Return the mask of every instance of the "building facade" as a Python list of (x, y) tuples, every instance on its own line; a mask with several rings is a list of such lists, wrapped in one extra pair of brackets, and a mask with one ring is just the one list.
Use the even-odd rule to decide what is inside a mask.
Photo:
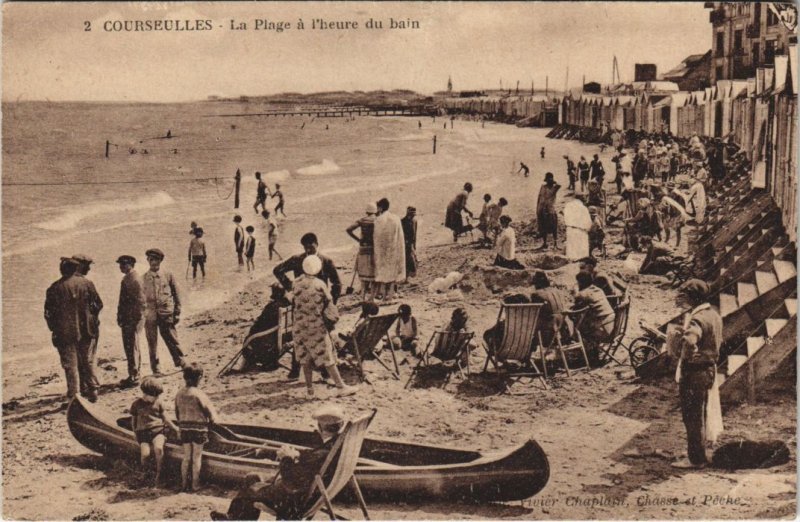
[(760, 67), (773, 65), (775, 55), (786, 55), (789, 43), (796, 43), (796, 34), (787, 25), (786, 18), (782, 19), (781, 14), (793, 9), (796, 21), (796, 11), (793, 5), (768, 2), (706, 2), (706, 7), (711, 9), (709, 19), (712, 25), (712, 49), (711, 78), (712, 84), (718, 80), (746, 79), (755, 76), (755, 70)]

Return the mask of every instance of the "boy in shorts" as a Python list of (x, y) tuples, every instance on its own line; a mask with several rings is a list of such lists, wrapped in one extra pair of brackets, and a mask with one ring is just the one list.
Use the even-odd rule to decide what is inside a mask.
[(205, 271), (204, 266), (207, 256), (205, 243), (202, 238), (204, 234), (203, 228), (196, 227), (193, 231), (195, 237), (190, 242), (188, 256), (193, 268), (193, 280), (196, 279), (198, 265), (199, 265), (203, 280), (205, 277)]
[(175, 407), (183, 450), (183, 458), (181, 466), (182, 491), (196, 491), (199, 487), (199, 480), (202, 458), (203, 445), (208, 441), (208, 432), (209, 424), (216, 424), (217, 414), (209, 398), (199, 387), (200, 382), (203, 376), (203, 369), (196, 363), (184, 365), (183, 374), (186, 386), (177, 393), (175, 400)]
[(163, 392), (163, 387), (154, 376), (148, 376), (143, 381), (141, 385), (143, 396), (135, 400), (130, 409), (133, 430), (140, 448), (140, 463), (144, 469), (151, 454), (155, 457), (155, 472), (154, 485), (158, 487), (160, 482), (162, 463), (164, 454), (165, 436), (165, 425), (176, 433), (180, 433), (177, 427), (165, 414), (164, 406), (159, 397)]

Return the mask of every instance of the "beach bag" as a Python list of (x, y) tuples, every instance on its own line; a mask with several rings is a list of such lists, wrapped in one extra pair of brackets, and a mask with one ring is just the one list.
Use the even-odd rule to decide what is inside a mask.
[(331, 301), (327, 301), (325, 306), (322, 312), (322, 316), (323, 322), (325, 327), (328, 332), (332, 332), (334, 330), (339, 319), (339, 314), (338, 307)]

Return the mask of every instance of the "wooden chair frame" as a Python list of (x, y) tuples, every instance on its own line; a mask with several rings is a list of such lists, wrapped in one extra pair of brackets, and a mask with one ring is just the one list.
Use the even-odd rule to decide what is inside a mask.
[[(379, 364), (389, 371), (396, 380), (399, 380), (399, 367), (397, 361), (396, 354), (389, 335), (389, 331), (392, 325), (396, 321), (399, 314), (393, 313), (369, 317), (362, 323), (359, 335), (353, 335), (352, 340), (352, 351), (357, 361), (359, 372), (359, 378), (364, 381), (364, 376), (362, 352), (371, 353)], [(376, 348), (382, 337), (384, 338), (390, 350), (394, 367), (394, 370), (381, 360), (377, 352)], [(371, 334), (372, 338), (365, 338), (367, 334)]]
[(623, 340), (626, 333), (629, 315), (630, 301), (625, 294), (619, 303), (614, 307), (615, 317), (612, 333), (608, 342), (598, 343), (599, 354), (601, 365), (605, 365), (612, 360), (619, 365), (624, 365), (615, 356), (616, 352), (623, 344)]
[(571, 370), (568, 364), (566, 356), (566, 352), (580, 349), (584, 359), (586, 370), (590, 368), (588, 357), (582, 337), (579, 329), (588, 311), (588, 306), (580, 309), (565, 310), (564, 314), (573, 322), (573, 331), (574, 339), (570, 340), (566, 345), (562, 344), (562, 340), (560, 335), (555, 335), (554, 340), (556, 344), (556, 348), (562, 360), (563, 365), (568, 377), (571, 377)]
[[(337, 520), (333, 507), (332, 502), (341, 491), (348, 485), (352, 488), (365, 519), (369, 520), (368, 509), (357, 481), (354, 474), (363, 442), (366, 432), (378, 409), (373, 409), (371, 413), (353, 421), (348, 422), (331, 449), (316, 475), (303, 503), (306, 507), (300, 520), (311, 520), (320, 509), (324, 510), (332, 520)], [(255, 503), (256, 507), (262, 511), (273, 512), (270, 508), (262, 503)], [(338, 457), (333, 473), (328, 473), (332, 463)]]
[[(252, 341), (272, 334), (277, 332), (277, 345), (279, 353), (277, 360), (279, 361), (283, 356), (291, 350), (290, 346), (284, 344), (284, 336), (292, 331), (294, 320), (294, 311), (292, 306), (280, 308), (278, 325), (267, 330), (250, 335), (246, 337), (240, 350), (233, 358), (227, 362), (216, 376), (222, 377), (234, 367)], [(281, 366), (284, 365), (277, 363)]]
[[(443, 362), (452, 361), (456, 362), (455, 368), (458, 370), (462, 378), (467, 378), (470, 374), (469, 345), (474, 337), (474, 332), (467, 332), (438, 331), (434, 332), (420, 357), (420, 360), (412, 371), (411, 375), (405, 385), (405, 389), (410, 384), (421, 365), (430, 366), (429, 357), (434, 357)], [(461, 357), (466, 352), (466, 370), (467, 376), (464, 375), (464, 369), (461, 363)], [(453, 371), (449, 371), (443, 385), (446, 385)], [(432, 344), (433, 346), (433, 352), (429, 354)]]
[[(537, 365), (532, 356), (534, 341), (538, 326), (538, 319), (543, 303), (508, 304), (502, 303), (498, 315), (498, 323), (505, 314), (503, 333), (496, 345), (490, 346), (484, 343), (487, 356), (483, 371), (487, 371), (489, 363), (493, 364), (495, 371), (511, 377), (516, 380), (526, 377), (537, 378), (546, 389), (547, 387), (544, 373)], [(508, 360), (523, 362), (526, 368), (515, 372), (501, 371), (499, 363)], [(523, 314), (527, 312), (525, 317), (516, 317)], [(507, 392), (510, 386), (506, 385)]]

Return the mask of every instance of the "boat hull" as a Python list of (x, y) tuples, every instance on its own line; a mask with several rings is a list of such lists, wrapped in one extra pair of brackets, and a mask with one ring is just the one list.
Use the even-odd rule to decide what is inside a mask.
[[(355, 475), (367, 500), (440, 501), (506, 501), (527, 499), (541, 491), (549, 479), (549, 463), (541, 447), (533, 439), (509, 451), (489, 455), (444, 447), (423, 445), (380, 438), (369, 438), (365, 441)], [(67, 416), (70, 429), (74, 437), (88, 449), (107, 456), (132, 461), (138, 460), (139, 449), (133, 433), (129, 428), (130, 418), (115, 421), (79, 396), (70, 403)], [(277, 464), (274, 460), (240, 457), (204, 450), (202, 474), (205, 480), (230, 488), (239, 487), (248, 473), (260, 473), (269, 478), (277, 472)], [(314, 432), (300, 430), (229, 424), (224, 426), (238, 434), (277, 444), (289, 443), (307, 447), (313, 444)], [(168, 440), (165, 446), (165, 467), (167, 472), (178, 472), (183, 448), (175, 441)], [(399, 465), (408, 461), (412, 465)]]

